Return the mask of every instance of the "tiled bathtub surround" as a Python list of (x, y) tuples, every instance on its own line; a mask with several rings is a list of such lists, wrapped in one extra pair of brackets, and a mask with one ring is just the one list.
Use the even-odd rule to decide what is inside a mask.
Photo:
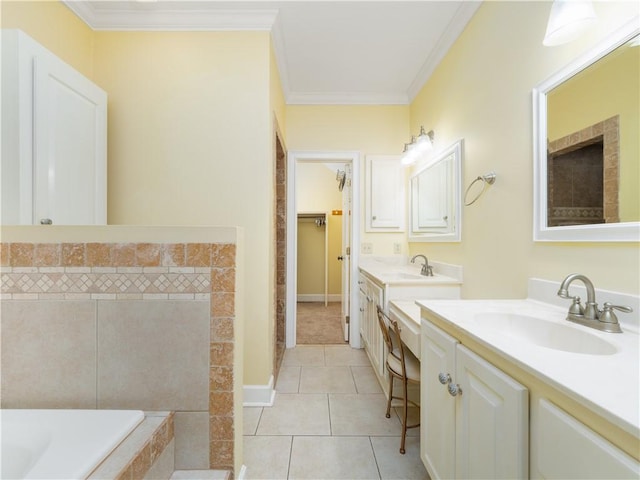
[(174, 427), (174, 414), (170, 412), (146, 412), (144, 421), (89, 475), (88, 480), (114, 479), (119, 480), (130, 480), (152, 478), (169, 478), (174, 470), (173, 453)]
[(175, 411), (175, 468), (180, 469), (234, 469), (234, 341), (236, 245), (227, 243), (1, 243), (2, 322), (2, 408), (126, 408)]

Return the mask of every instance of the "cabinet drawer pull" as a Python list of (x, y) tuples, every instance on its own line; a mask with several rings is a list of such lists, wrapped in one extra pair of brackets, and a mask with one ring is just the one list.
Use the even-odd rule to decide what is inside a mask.
[(462, 394), (462, 390), (459, 385), (460, 384), (452, 384), (451, 382), (448, 386), (448, 391), (451, 396), (463, 395)]
[(450, 384), (452, 380), (450, 374), (440, 373), (439, 372), (438, 378), (439, 382), (444, 385)]

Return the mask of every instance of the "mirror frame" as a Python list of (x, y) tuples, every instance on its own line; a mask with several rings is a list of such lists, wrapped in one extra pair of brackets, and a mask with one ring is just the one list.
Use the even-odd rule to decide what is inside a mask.
[[(461, 242), (462, 218), (462, 206), (461, 189), (463, 172), (462, 169), (462, 161), (464, 146), (464, 141), (461, 139), (438, 153), (431, 159), (423, 165), (410, 176), (409, 183), (408, 236), (408, 242)], [(453, 154), (453, 167), (455, 172), (452, 183), (452, 197), (454, 198), (453, 213), (455, 216), (454, 231), (449, 233), (434, 233), (430, 232), (420, 233), (413, 233), (412, 225), (413, 211), (413, 196), (414, 192), (413, 179), (435, 164), (451, 156)]]
[(586, 225), (549, 227), (547, 213), (547, 93), (562, 83), (602, 58), (640, 33), (638, 26), (638, 16), (630, 22), (618, 29), (600, 43), (533, 89), (532, 93), (533, 109), (533, 171), (534, 175), (533, 216), (533, 241), (568, 242), (640, 242), (640, 222), (630, 222)]

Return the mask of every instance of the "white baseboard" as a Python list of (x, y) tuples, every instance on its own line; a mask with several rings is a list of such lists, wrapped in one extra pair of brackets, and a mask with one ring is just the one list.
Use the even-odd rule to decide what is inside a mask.
[(274, 378), (272, 374), (267, 385), (243, 385), (243, 406), (253, 407), (268, 406), (272, 406), (274, 401), (275, 394), (274, 385)]
[[(324, 294), (298, 294), (297, 297), (297, 302), (324, 302), (325, 298)], [(328, 302), (339, 302), (343, 299), (341, 294), (329, 294), (327, 297)]]

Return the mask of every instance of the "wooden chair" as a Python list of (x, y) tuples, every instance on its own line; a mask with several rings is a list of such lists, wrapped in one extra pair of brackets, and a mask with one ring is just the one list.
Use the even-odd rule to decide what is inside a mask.
[[(420, 362), (411, 352), (407, 350), (401, 340), (400, 333), (400, 329), (397, 322), (390, 319), (385, 313), (379, 305), (377, 307), (377, 314), (380, 327), (382, 331), (384, 341), (387, 348), (387, 353), (385, 361), (386, 368), (389, 373), (389, 393), (387, 406), (386, 417), (390, 418), (391, 403), (393, 399), (397, 399), (402, 400), (403, 405), (402, 426), (402, 433), (400, 449), (400, 454), (405, 454), (405, 446), (407, 429), (412, 428), (419, 427), (420, 423), (412, 425), (407, 425), (408, 409), (409, 404), (419, 408), (418, 404), (408, 399), (408, 383), (420, 384)], [(394, 396), (393, 391), (394, 377), (401, 381), (403, 389), (403, 396)]]

